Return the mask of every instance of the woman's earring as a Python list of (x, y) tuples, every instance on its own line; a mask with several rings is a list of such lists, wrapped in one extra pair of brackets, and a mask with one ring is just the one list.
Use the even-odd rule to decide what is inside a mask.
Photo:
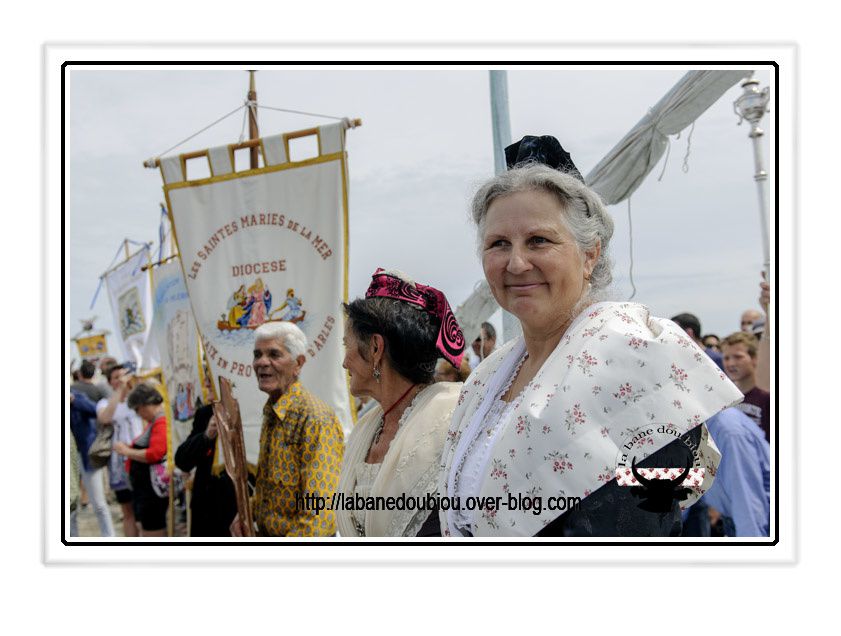
[(374, 367), (373, 372), (373, 376), (377, 383), (379, 383), (381, 378), (381, 373), (379, 369), (380, 368)]

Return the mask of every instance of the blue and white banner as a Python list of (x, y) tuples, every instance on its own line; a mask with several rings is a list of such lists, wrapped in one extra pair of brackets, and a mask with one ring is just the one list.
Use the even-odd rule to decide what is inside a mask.
[(159, 356), (155, 346), (146, 347), (151, 327), (153, 306), (150, 285), (150, 273), (141, 269), (150, 262), (150, 251), (146, 245), (126, 260), (103, 275), (103, 280), (108, 291), (111, 307), (118, 330), (116, 335), (127, 359), (135, 362), (139, 371), (155, 370), (159, 365)]
[(154, 315), (152, 334), (160, 352), (160, 367), (168, 397), (173, 435), (173, 448), (177, 447), (190, 433), (193, 417), (197, 408), (205, 403), (206, 398), (202, 390), (202, 375), (199, 346), (199, 338), (180, 264), (177, 258), (153, 268), (154, 302)]

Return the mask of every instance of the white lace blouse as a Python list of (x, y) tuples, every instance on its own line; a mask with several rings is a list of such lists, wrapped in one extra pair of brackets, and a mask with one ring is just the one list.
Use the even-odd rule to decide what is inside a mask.
[(527, 356), (524, 355), (508, 381), (495, 398), (494, 402), (462, 457), (456, 459), (456, 466), (461, 466), (456, 471), (454, 482), (455, 488), (454, 495), (459, 498), (461, 508), (455, 513), (456, 526), (473, 534), (475, 510), (468, 510), (467, 498), (480, 496), (484, 472), (498, 436), (513, 409), (519, 402), (521, 395), (516, 396), (509, 403), (500, 399), (509, 389)]

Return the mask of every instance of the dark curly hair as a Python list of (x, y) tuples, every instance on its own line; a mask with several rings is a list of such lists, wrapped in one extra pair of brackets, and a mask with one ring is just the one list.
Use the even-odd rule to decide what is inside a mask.
[(370, 298), (359, 298), (343, 306), (351, 329), (359, 341), (359, 354), (366, 360), (370, 360), (370, 344), (373, 334), (380, 334), (385, 342), (384, 353), (393, 370), (413, 383), (433, 383), (436, 361), (440, 355), (436, 347), (440, 321), (419, 307), (396, 299), (381, 297)]

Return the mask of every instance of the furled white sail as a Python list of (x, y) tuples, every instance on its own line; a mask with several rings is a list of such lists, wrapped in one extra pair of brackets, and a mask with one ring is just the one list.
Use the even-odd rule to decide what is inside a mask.
[(585, 177), (585, 182), (599, 194), (607, 205), (613, 205), (629, 197), (640, 185), (662, 156), (668, 144), (668, 135), (679, 133), (693, 122), (739, 80), (752, 74), (750, 70), (706, 70), (688, 72), (675, 85), (614, 147)]

